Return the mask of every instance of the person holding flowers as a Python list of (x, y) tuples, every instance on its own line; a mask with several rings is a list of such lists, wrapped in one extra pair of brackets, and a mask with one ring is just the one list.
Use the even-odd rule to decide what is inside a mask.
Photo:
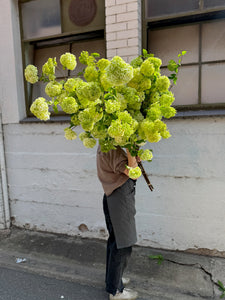
[[(171, 91), (171, 79), (176, 84), (178, 70), (181, 65), (181, 58), (187, 51), (178, 54), (178, 64), (173, 60), (169, 60), (168, 69), (173, 73), (168, 77), (161, 74), (160, 68), (162, 64), (161, 59), (143, 49), (143, 53), (129, 63), (125, 62), (121, 57), (115, 56), (110, 60), (103, 58), (99, 59), (99, 54), (82, 51), (79, 57), (80, 63), (86, 65), (85, 70), (73, 78), (68, 77), (58, 82), (54, 70), (59, 67), (56, 58), (50, 58), (42, 67), (41, 77), (38, 73), (38, 69), (33, 65), (28, 65), (24, 73), (26, 81), (33, 84), (39, 81), (46, 82), (45, 92), (48, 98), (46, 99), (41, 95), (31, 104), (30, 111), (39, 119), (47, 122), (50, 118), (49, 106), (57, 113), (59, 109), (70, 116), (70, 124), (64, 131), (65, 138), (69, 140), (75, 140), (78, 136), (74, 130), (77, 126), (84, 131), (78, 135), (86, 148), (93, 148), (99, 142), (97, 153), (97, 172), (104, 191), (103, 204), (106, 223), (109, 234), (107, 245), (106, 284), (106, 290), (109, 294), (110, 300), (131, 300), (137, 298), (137, 292), (125, 289), (122, 277), (124, 271), (133, 246), (137, 242), (135, 220), (135, 191), (136, 179), (143, 174), (149, 188), (154, 190), (140, 160), (152, 162), (153, 155), (151, 149), (140, 149), (148, 143), (156, 143), (163, 139), (167, 139), (171, 136), (164, 119), (170, 119), (177, 113), (172, 105), (175, 99), (174, 95)], [(76, 56), (68, 52), (60, 56), (60, 62), (63, 69), (74, 70), (77, 65)]]
[[(97, 171), (98, 177), (102, 185), (104, 191), (103, 206), (106, 224), (109, 234), (107, 244), (106, 267), (106, 274), (105, 278), (106, 286), (106, 290), (109, 294), (109, 299), (121, 300), (124, 299), (131, 300), (137, 298), (137, 292), (124, 288), (124, 281), (122, 278), (123, 274), (132, 251), (132, 246), (136, 243), (137, 239), (135, 220), (135, 192), (136, 178), (140, 176), (137, 171), (136, 175), (137, 162), (141, 159), (132, 156), (127, 148), (126, 152), (119, 146), (107, 152), (108, 153), (102, 152), (99, 145), (97, 152)], [(129, 177), (129, 169), (134, 170), (132, 178)]]

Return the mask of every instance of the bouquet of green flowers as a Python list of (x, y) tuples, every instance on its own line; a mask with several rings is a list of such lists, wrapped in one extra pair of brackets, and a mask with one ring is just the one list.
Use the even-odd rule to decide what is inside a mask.
[[(172, 118), (177, 112), (171, 105), (175, 99), (170, 89), (171, 84), (170, 79), (176, 84), (178, 69), (181, 64), (181, 57), (187, 52), (185, 51), (178, 55), (178, 63), (171, 59), (167, 68), (172, 72), (170, 77), (162, 75), (160, 69), (162, 63), (160, 59), (143, 49), (143, 54), (132, 60), (130, 64), (126, 63), (121, 57), (115, 56), (111, 60), (100, 58), (98, 53), (90, 54), (86, 51), (82, 51), (78, 60), (85, 65), (84, 71), (73, 78), (67, 78), (60, 82), (56, 80), (55, 71), (57, 63), (55, 58), (50, 58), (42, 67), (42, 73), (39, 78), (37, 68), (33, 65), (28, 65), (25, 70), (25, 79), (34, 85), (37, 81), (46, 81), (45, 93), (51, 98), (50, 102), (42, 97), (37, 98), (31, 105), (30, 110), (38, 119), (46, 121), (50, 118), (49, 106), (53, 107), (54, 111), (58, 112), (58, 106), (71, 117), (70, 126), (64, 129), (66, 139), (73, 140), (78, 137), (74, 129), (80, 125), (84, 131), (78, 135), (86, 148), (94, 148), (98, 139), (102, 152), (107, 152), (117, 146), (128, 148), (132, 156), (139, 156), (142, 161), (151, 161), (153, 157), (152, 151), (148, 149), (140, 149), (146, 142), (153, 143), (159, 142), (161, 138), (166, 139), (171, 136), (162, 118)], [(70, 53), (65, 53), (59, 58), (63, 69), (74, 70), (77, 64), (76, 57)], [(141, 162), (138, 167), (130, 170), (129, 176), (134, 179), (143, 174), (148, 181)], [(149, 180), (148, 185), (153, 190)]]

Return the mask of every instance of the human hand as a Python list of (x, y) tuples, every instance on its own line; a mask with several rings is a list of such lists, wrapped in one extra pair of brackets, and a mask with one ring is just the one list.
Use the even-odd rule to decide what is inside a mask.
[(141, 162), (141, 158), (138, 156), (136, 156), (136, 160), (138, 164), (139, 163)]

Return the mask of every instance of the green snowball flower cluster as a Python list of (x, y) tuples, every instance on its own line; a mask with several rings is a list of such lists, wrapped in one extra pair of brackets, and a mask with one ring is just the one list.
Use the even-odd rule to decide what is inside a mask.
[(113, 86), (118, 86), (123, 85), (127, 83), (132, 79), (133, 75), (133, 67), (128, 64), (120, 57), (119, 56), (115, 56), (111, 61), (110, 63), (105, 69), (106, 80)]
[(96, 144), (96, 140), (93, 138), (87, 138), (83, 139), (83, 145), (87, 148), (93, 148)]
[(125, 112), (120, 112), (117, 114), (117, 118), (116, 120), (112, 120), (111, 124), (108, 129), (108, 133), (110, 137), (115, 139), (115, 143), (121, 146), (123, 146), (127, 144), (129, 139), (131, 136), (136, 130), (138, 126), (138, 122), (134, 119), (131, 116), (127, 111), (123, 111)]
[(79, 134), (79, 138), (83, 143), (83, 145), (87, 148), (93, 148), (96, 144), (96, 140), (92, 137), (91, 136), (89, 133), (84, 131), (85, 132), (83, 132)]
[(87, 82), (96, 81), (98, 80), (98, 73), (97, 69), (93, 66), (87, 66), (84, 73), (84, 78), (85, 78)]
[(134, 58), (131, 62), (130, 64), (133, 68), (137, 68), (141, 66), (143, 62), (143, 59), (140, 57), (136, 57), (138, 58)]
[(49, 119), (50, 115), (48, 108), (48, 105), (45, 98), (41, 97), (38, 97), (32, 104), (30, 110), (38, 119), (43, 120), (45, 121)]
[(167, 92), (169, 88), (170, 84), (170, 81), (168, 77), (166, 76), (161, 76), (157, 79), (156, 83), (157, 89), (161, 92)]
[(105, 102), (105, 111), (109, 114), (111, 114), (119, 110), (120, 110), (120, 105), (121, 107), (120, 101), (116, 100), (118, 99), (112, 100), (114, 99), (110, 99), (106, 101)]
[(167, 107), (171, 106), (175, 99), (173, 94), (172, 92), (168, 92), (163, 94), (162, 94), (160, 98), (158, 100), (162, 106), (167, 106)]
[(45, 93), (50, 97), (54, 97), (60, 95), (62, 91), (62, 85), (59, 83), (55, 81), (51, 81), (46, 85), (45, 89)]
[(91, 131), (91, 135), (96, 139), (105, 139), (107, 136), (107, 127), (102, 123), (104, 122), (96, 122), (92, 130)]
[(165, 123), (158, 119), (154, 121), (152, 121), (148, 119), (144, 119), (140, 124), (139, 129), (139, 137), (140, 135), (141, 139), (146, 140), (151, 143), (153, 143), (157, 142), (161, 140), (161, 138), (165, 138), (166, 139), (170, 137), (170, 134)]
[(81, 81), (82, 83), (82, 80), (78, 78), (68, 78), (66, 82), (64, 84), (64, 88), (67, 92), (72, 93), (73, 93), (79, 84)]
[(72, 114), (71, 117), (71, 122), (72, 126), (76, 127), (76, 126), (80, 125), (80, 120), (79, 122), (78, 114)]
[(79, 57), (79, 59), (80, 63), (84, 64), (88, 66), (96, 65), (95, 64), (95, 57), (93, 55), (89, 55), (88, 51), (82, 51)]
[(149, 57), (147, 60), (151, 63), (152, 63), (157, 73), (159, 71), (162, 64), (162, 62), (160, 58), (154, 57)]
[(153, 157), (153, 156), (152, 152), (148, 149), (145, 150), (141, 149), (138, 151), (138, 156), (139, 156), (141, 160), (146, 161), (151, 161)]
[(70, 128), (65, 128), (64, 130), (65, 134), (65, 138), (68, 140), (75, 140), (77, 138), (77, 134)]
[(110, 61), (106, 59), (103, 58), (101, 59), (97, 62), (97, 66), (101, 72), (105, 70), (105, 69), (110, 63)]
[(92, 101), (96, 100), (100, 97), (101, 91), (99, 84), (95, 82), (91, 82), (85, 83), (87, 82), (82, 82), (76, 89), (76, 94), (78, 98), (81, 101), (87, 99), (85, 100)]
[(150, 58), (146, 60), (141, 64), (140, 71), (140, 73), (144, 74), (143, 75), (147, 77), (151, 77), (154, 74), (155, 70), (154, 66), (150, 59)]
[(45, 75), (49, 77), (49, 80), (54, 80), (56, 76), (55, 75), (55, 68), (57, 65), (56, 58), (49, 58), (47, 62), (42, 66), (42, 71), (43, 75)]
[(129, 168), (129, 177), (132, 179), (136, 179), (140, 177), (142, 173), (140, 168), (139, 167), (131, 168), (127, 167)]
[(61, 65), (62, 63), (63, 68), (67, 68), (69, 70), (74, 70), (77, 64), (75, 55), (72, 54), (68, 52), (66, 53), (62, 55), (61, 54), (60, 61)]
[(89, 133), (84, 131), (85, 132), (81, 132), (79, 135), (79, 139), (83, 142), (83, 141), (85, 138), (89, 138), (90, 136), (90, 134)]
[(61, 105), (62, 110), (68, 114), (72, 114), (77, 112), (79, 108), (78, 104), (75, 99), (76, 98), (70, 97), (66, 97), (62, 100)]
[(28, 65), (25, 69), (25, 79), (29, 82), (33, 84), (37, 82), (38, 82), (38, 72), (37, 68), (33, 65), (29, 64), (31, 65)]
[(89, 108), (87, 108), (81, 111), (80, 112), (78, 116), (80, 123), (83, 129), (83, 130), (87, 131), (91, 131), (93, 129), (94, 125), (94, 119), (93, 110)]
[[(163, 122), (163, 118), (171, 118), (176, 114), (176, 110), (171, 106), (175, 99), (173, 94), (170, 90), (170, 81), (168, 77), (161, 74), (160, 68), (162, 63), (161, 59), (157, 58), (143, 50), (143, 55), (133, 59), (130, 64), (125, 62), (121, 57), (116, 56), (110, 60), (103, 58), (99, 58), (99, 54), (95, 53), (90, 54), (86, 51), (82, 51), (79, 57), (79, 61), (86, 66), (82, 76), (73, 76), (62, 81), (56, 80), (55, 70), (57, 63), (55, 58), (49, 58), (42, 68), (42, 76), (38, 80), (38, 71), (36, 67), (32, 65), (28, 65), (25, 70), (25, 77), (28, 82), (35, 83), (39, 80), (46, 82), (45, 92), (52, 100), (47, 102), (44, 98), (40, 97), (35, 100), (30, 108), (32, 113), (38, 118), (42, 120), (48, 120), (50, 115), (48, 106), (52, 105), (55, 112), (59, 108), (67, 114), (71, 116), (70, 126), (65, 129), (65, 137), (69, 140), (74, 140), (77, 136), (73, 129), (79, 125), (83, 130), (79, 136), (85, 147), (89, 148), (93, 148), (98, 140), (102, 151), (107, 152), (117, 146), (129, 148), (133, 155), (137, 155), (144, 161), (151, 161), (153, 157), (151, 150), (140, 149), (146, 142), (155, 143), (163, 139), (169, 138), (170, 134), (165, 123)], [(74, 70), (77, 64), (75, 56), (68, 52), (61, 55), (60, 59), (63, 69)], [(138, 178), (142, 172), (138, 167), (129, 170), (129, 176), (132, 178)]]
[(135, 89), (140, 92), (147, 90), (151, 88), (151, 80), (143, 75), (140, 68), (136, 68), (135, 70), (134, 68), (134, 75), (132, 79), (128, 82), (128, 86)]

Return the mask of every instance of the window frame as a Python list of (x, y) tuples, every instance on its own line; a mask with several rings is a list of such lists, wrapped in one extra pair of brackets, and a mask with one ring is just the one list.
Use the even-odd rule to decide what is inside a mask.
[(185, 117), (185, 111), (187, 111), (188, 118), (192, 115), (189, 111), (193, 111), (193, 115), (198, 116), (195, 111), (200, 111), (200, 116), (204, 116), (206, 114), (201, 111), (205, 111), (207, 115), (207, 111), (213, 111), (212, 115), (216, 114), (217, 115), (219, 111), (225, 113), (225, 97), (224, 99), (224, 103), (201, 103), (201, 93), (202, 85), (201, 87), (202, 66), (206, 64), (225, 63), (225, 59), (212, 61), (202, 62), (201, 58), (202, 48), (202, 40), (201, 38), (202, 24), (208, 22), (221, 20), (225, 20), (225, 7), (213, 8), (203, 10), (203, 0), (200, 1), (201, 3), (200, 11), (183, 13), (175, 15), (171, 15), (156, 17), (149, 19), (146, 18), (146, 0), (142, 0), (142, 27), (143, 47), (149, 51), (149, 42), (148, 40), (149, 30), (153, 30), (163, 28), (169, 28), (176, 27), (180, 25), (184, 25), (199, 24), (199, 57), (198, 62), (194, 63), (182, 63), (182, 66), (192, 66), (196, 65), (199, 66), (198, 89), (198, 104), (184, 105), (173, 105), (177, 109), (180, 117)]
[[(92, 31), (85, 32), (79, 33), (69, 32), (48, 36), (41, 37), (30, 39), (23, 39), (23, 32), (21, 6), (20, 4), (31, 1), (33, 0), (18, 0), (19, 13), (20, 31), (21, 41), (22, 57), (23, 69), (25, 69), (25, 66), (30, 63), (31, 65), (34, 60), (34, 54), (31, 61), (26, 58), (26, 51), (29, 51), (29, 48), (33, 47), (33, 54), (36, 49), (46, 48), (55, 46), (68, 45), (71, 52), (72, 43), (82, 41), (104, 40), (105, 46), (105, 53), (104, 58), (106, 55), (106, 48), (105, 29), (104, 25), (104, 29), (100, 29)], [(29, 83), (24, 80), (25, 102), (27, 119), (26, 117), (25, 122), (29, 119), (35, 121), (33, 115), (30, 111), (30, 107), (32, 103), (32, 91), (33, 85)], [(57, 113), (53, 111), (51, 113), (51, 119), (58, 121), (61, 120), (67, 120), (68, 118), (66, 114), (62, 110)], [(68, 76), (65, 78), (69, 77), (70, 71), (68, 71)], [(31, 91), (28, 90), (31, 89)]]

